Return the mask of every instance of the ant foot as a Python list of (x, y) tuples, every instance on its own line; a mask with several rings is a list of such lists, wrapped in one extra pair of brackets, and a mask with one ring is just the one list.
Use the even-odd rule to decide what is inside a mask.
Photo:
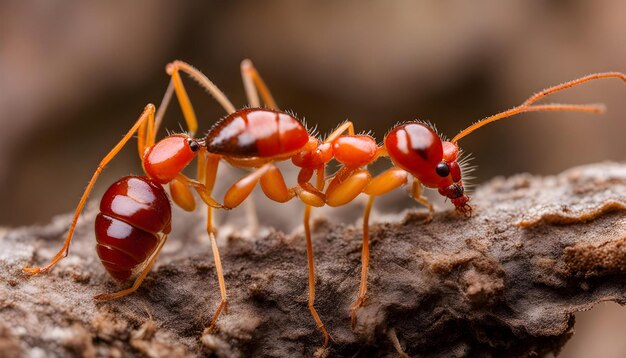
[(22, 272), (30, 276), (34, 276), (38, 274), (46, 271), (45, 269), (37, 267), (24, 267), (23, 269), (22, 267)]
[(216, 324), (217, 320), (220, 315), (220, 314), (223, 309), (225, 313), (227, 313), (228, 303), (226, 299), (222, 300), (215, 313), (211, 321), (207, 330), (210, 334), (214, 333), (216, 329)]
[(352, 304), (351, 309), (351, 327), (353, 331), (355, 329), (357, 317), (356, 316), (357, 310), (361, 307), (362, 307), (365, 300), (365, 297), (360, 297)]

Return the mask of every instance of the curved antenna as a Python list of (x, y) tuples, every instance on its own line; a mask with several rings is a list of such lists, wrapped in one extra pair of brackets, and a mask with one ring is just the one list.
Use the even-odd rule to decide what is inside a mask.
[(601, 113), (605, 111), (604, 105), (598, 104), (579, 105), (567, 104), (555, 104), (533, 105), (537, 101), (550, 94), (594, 80), (606, 78), (617, 78), (626, 82), (626, 75), (618, 72), (606, 72), (604, 73), (598, 73), (589, 75), (545, 89), (533, 95), (520, 105), (505, 111), (478, 121), (462, 131), (453, 138), (451, 142), (456, 144), (457, 141), (466, 136), (475, 130), (489, 123), (518, 114), (527, 112), (546, 111), (571, 111), (578, 112)]

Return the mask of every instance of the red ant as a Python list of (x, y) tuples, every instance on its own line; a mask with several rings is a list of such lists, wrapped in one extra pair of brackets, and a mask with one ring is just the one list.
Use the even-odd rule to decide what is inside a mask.
[[(600, 113), (604, 111), (604, 105), (534, 104), (540, 99), (550, 94), (593, 80), (605, 78), (618, 78), (626, 82), (626, 75), (615, 72), (593, 74), (568, 82), (545, 89), (533, 95), (520, 105), (477, 122), (460, 132), (450, 141), (441, 138), (429, 124), (417, 121), (398, 124), (385, 136), (383, 145), (378, 146), (372, 137), (365, 135), (354, 135), (352, 129), (350, 135), (342, 135), (332, 141), (334, 159), (343, 164), (331, 180), (325, 192), (325, 202), (330, 206), (339, 206), (344, 205), (356, 198), (359, 194), (364, 193), (369, 196), (363, 216), (362, 255), (362, 265), (360, 286), (357, 298), (351, 307), (351, 319), (353, 329), (356, 322), (356, 310), (364, 304), (367, 288), (367, 280), (369, 261), (369, 218), (375, 197), (380, 196), (408, 183), (409, 177), (412, 176), (411, 197), (428, 208), (429, 212), (426, 222), (432, 220), (434, 211), (433, 205), (422, 195), (422, 186), (436, 188), (441, 195), (450, 199), (459, 213), (469, 217), (473, 210), (468, 203), (470, 199), (465, 192), (462, 180), (462, 162), (459, 162), (460, 149), (457, 142), (475, 130), (489, 123), (525, 112), (552, 111), (570, 111)], [(389, 157), (394, 166), (373, 179), (366, 167), (381, 157)]]
[[(264, 82), (249, 60), (244, 60), (241, 67), (245, 90), (251, 107), (237, 110), (217, 87), (198, 70), (179, 60), (165, 67), (171, 79), (158, 113), (150, 103), (133, 126), (124, 137), (99, 164), (78, 204), (64, 245), (47, 266), (39, 268), (24, 268), (24, 272), (33, 275), (48, 270), (67, 254), (78, 218), (99, 174), (137, 131), (138, 135), (138, 150), (146, 176), (125, 177), (112, 185), (103, 196), (96, 222), (97, 251), (107, 271), (120, 282), (136, 278), (130, 288), (115, 293), (98, 295), (96, 299), (108, 300), (124, 296), (135, 291), (146, 276), (164, 244), (170, 231), (171, 208), (162, 185), (169, 183), (172, 200), (184, 210), (193, 210), (196, 204), (190, 189), (195, 189), (206, 205), (208, 213), (207, 228), (213, 251), (221, 297), (221, 301), (211, 321), (210, 329), (214, 328), (221, 311), (227, 308), (226, 291), (220, 257), (213, 228), (213, 208), (235, 208), (247, 198), (258, 183), (269, 198), (278, 202), (285, 202), (297, 196), (305, 203), (304, 222), (309, 274), (309, 310), (324, 336), (324, 347), (328, 344), (328, 333), (314, 308), (315, 286), (313, 251), (309, 222), (312, 206), (337, 206), (346, 204), (362, 192), (370, 196), (364, 218), (362, 279), (358, 298), (352, 309), (353, 323), (356, 309), (364, 302), (369, 254), (368, 243), (368, 221), (374, 198), (407, 183), (409, 174), (413, 175), (412, 196), (430, 209), (428, 218), (432, 218), (433, 207), (421, 194), (421, 185), (438, 188), (441, 194), (452, 199), (458, 211), (469, 215), (471, 211), (461, 181), (461, 170), (456, 160), (459, 152), (456, 141), (486, 123), (522, 112), (556, 110), (598, 112), (602, 109), (597, 106), (559, 105), (530, 105), (542, 96), (595, 78), (618, 77), (624, 79), (624, 75), (611, 73), (593, 75), (552, 88), (532, 97), (521, 106), (486, 119), (468, 128), (450, 142), (442, 142), (433, 130), (417, 121), (396, 126), (386, 137), (384, 146), (378, 147), (370, 136), (355, 135), (352, 122), (345, 122), (323, 141), (316, 138), (292, 115), (278, 111), (276, 103)], [(180, 77), (180, 70), (194, 79), (224, 107), (228, 115), (216, 123), (202, 140), (192, 138), (198, 126), (196, 116)], [(190, 134), (175, 134), (156, 142), (156, 134), (174, 91), (177, 96)], [(211, 197), (219, 163), (222, 159), (237, 167), (255, 169), (227, 189), (222, 205)], [(281, 173), (273, 163), (287, 159), (300, 168), (297, 187), (288, 188)], [(373, 179), (363, 167), (382, 156), (389, 156), (396, 166)], [(325, 192), (325, 165), (334, 158), (344, 165), (333, 178)], [(198, 180), (188, 178), (180, 172), (197, 156)], [(268, 109), (260, 108), (259, 92)], [(308, 183), (316, 174), (316, 186)]]

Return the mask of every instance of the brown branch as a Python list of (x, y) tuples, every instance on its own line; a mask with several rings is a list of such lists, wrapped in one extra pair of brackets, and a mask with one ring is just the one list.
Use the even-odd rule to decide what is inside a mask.
[[(331, 356), (383, 356), (395, 351), (393, 333), (408, 355), (441, 357), (490, 355), (523, 356), (558, 351), (573, 333), (573, 313), (605, 300), (626, 303), (626, 165), (604, 163), (571, 169), (555, 177), (541, 178), (525, 175), (493, 180), (479, 188), (473, 197), (474, 213), (470, 220), (440, 209), (432, 223), (422, 225), (423, 211), (413, 211), (398, 223), (373, 224), (371, 232), (371, 261), (368, 300), (359, 312), (356, 331), (350, 329), (349, 308), (357, 293), (360, 268), (360, 228), (317, 220), (314, 236), (317, 271), (317, 308), (333, 339), (328, 352)], [(27, 354), (41, 350), (62, 355), (145, 355), (149, 356), (214, 355), (222, 357), (257, 356), (311, 356), (323, 341), (307, 310), (305, 247), (301, 235), (289, 236), (276, 231), (254, 240), (229, 239), (222, 243), (222, 254), (230, 300), (229, 312), (220, 318), (218, 332), (212, 336), (204, 330), (219, 300), (209, 242), (202, 238), (203, 218), (199, 215), (180, 215), (164, 253), (138, 292), (115, 302), (95, 303), (91, 296), (118, 288), (105, 274), (93, 249), (92, 223), (94, 212), (92, 208), (81, 221), (70, 254), (51, 273), (28, 279), (18, 271), (27, 264), (43, 264), (59, 246), (71, 217), (63, 216), (42, 227), (5, 230), (0, 233), (0, 350), (10, 355)]]

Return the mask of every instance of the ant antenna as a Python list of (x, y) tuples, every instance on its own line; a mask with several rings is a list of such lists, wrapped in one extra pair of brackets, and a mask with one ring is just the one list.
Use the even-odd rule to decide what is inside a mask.
[(522, 113), (528, 112), (547, 111), (571, 111), (578, 112), (601, 113), (605, 112), (605, 106), (601, 104), (578, 105), (570, 104), (553, 104), (533, 105), (533, 103), (550, 94), (591, 81), (604, 78), (617, 78), (626, 82), (626, 75), (618, 72), (607, 72), (605, 73), (598, 73), (585, 76), (578, 79), (547, 88), (533, 95), (520, 105), (505, 111), (478, 121), (462, 131), (453, 138), (451, 142), (455, 144), (459, 140), (466, 136), (475, 130), (487, 124), (495, 121)]

